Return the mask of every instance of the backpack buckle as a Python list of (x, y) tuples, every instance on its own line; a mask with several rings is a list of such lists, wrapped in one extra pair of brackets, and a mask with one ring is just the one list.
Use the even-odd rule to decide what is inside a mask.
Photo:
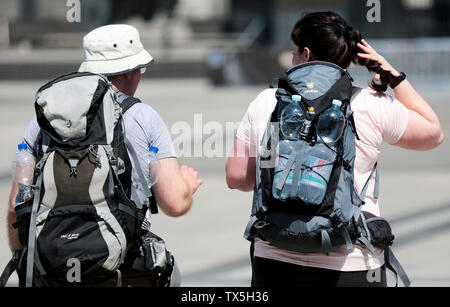
[(261, 229), (269, 225), (270, 225), (270, 223), (263, 221), (259, 221), (255, 223), (254, 228), (259, 229)]
[(351, 170), (351, 164), (347, 161), (343, 159), (343, 166), (346, 171), (350, 172)]
[(348, 224), (343, 221), (334, 213), (333, 212), (330, 216), (330, 220), (332, 225), (335, 229), (340, 230), (344, 227), (347, 227)]

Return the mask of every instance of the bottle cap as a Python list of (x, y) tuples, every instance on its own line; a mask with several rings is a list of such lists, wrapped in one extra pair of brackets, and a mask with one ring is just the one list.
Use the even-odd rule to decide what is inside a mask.
[(28, 148), (27, 144), (23, 143), (19, 144), (18, 145), (18, 150), (26, 150)]
[(342, 102), (336, 99), (335, 98), (332, 102), (333, 107), (340, 108), (342, 106)]
[(157, 147), (151, 146), (149, 148), (150, 153), (151, 152), (158, 153), (159, 149)]
[(293, 95), (292, 98), (293, 103), (296, 104), (300, 103), (300, 102), (302, 98), (300, 95)]

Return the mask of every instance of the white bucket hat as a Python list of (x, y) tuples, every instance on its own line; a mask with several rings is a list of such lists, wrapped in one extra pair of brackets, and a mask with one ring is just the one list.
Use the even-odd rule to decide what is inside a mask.
[(137, 29), (132, 26), (123, 24), (108, 25), (97, 28), (88, 33), (83, 39), (83, 45), (85, 57), (78, 71), (81, 72), (88, 72), (110, 76), (118, 75), (138, 69), (150, 66), (153, 62), (153, 58), (144, 48), (141, 42)]

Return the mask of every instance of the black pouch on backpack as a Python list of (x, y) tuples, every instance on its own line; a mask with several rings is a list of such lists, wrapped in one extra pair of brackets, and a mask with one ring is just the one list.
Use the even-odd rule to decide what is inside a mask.
[[(392, 230), (388, 221), (384, 218), (376, 216), (368, 212), (363, 211), (364, 216), (366, 221), (367, 227), (370, 233), (371, 239), (371, 243), (376, 247), (383, 249), (385, 249), (392, 245), (395, 237), (392, 233)], [(359, 221), (359, 225), (363, 227), (361, 219)]]
[(170, 279), (174, 265), (174, 257), (166, 248), (164, 240), (155, 234), (147, 230), (144, 235), (141, 236), (141, 253), (136, 257), (132, 266), (132, 269), (138, 271), (150, 272), (158, 276), (158, 286), (167, 287), (170, 283)]

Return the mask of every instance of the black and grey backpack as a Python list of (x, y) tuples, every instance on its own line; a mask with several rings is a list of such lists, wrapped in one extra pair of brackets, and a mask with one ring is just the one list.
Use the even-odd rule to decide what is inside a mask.
[[(35, 146), (37, 160), (34, 177), (34, 198), (22, 204), (16, 204), (17, 227), (20, 241), (26, 248), (22, 253), (16, 253), (9, 267), (19, 266), (25, 274), (25, 286), (39, 285), (39, 277), (67, 283), (68, 273), (76, 261), (79, 265), (81, 282), (95, 282), (119, 274), (122, 265), (131, 266), (142, 251), (141, 239), (149, 236), (141, 227), (148, 207), (157, 214), (156, 203), (146, 182), (135, 152), (125, 134), (122, 123), (122, 115), (139, 100), (116, 91), (104, 76), (90, 73), (72, 73), (54, 79), (40, 88), (36, 94), (35, 105), (37, 118), (41, 131)], [(139, 176), (144, 197), (139, 197), (131, 176), (132, 170), (131, 158)]]
[[(358, 243), (373, 251), (374, 246), (383, 248), (386, 252), (386, 262), (402, 279), (405, 285), (409, 285), (409, 280), (389, 248), (393, 241), (388, 222), (381, 218), (366, 220), (367, 213), (362, 211), (370, 177), (376, 172), (376, 180), (374, 197), (378, 197), (378, 180), (377, 163), (374, 167), (359, 196), (354, 184), (355, 139), (359, 139), (357, 134), (351, 106), (353, 87), (350, 75), (337, 65), (326, 62), (309, 62), (290, 69), (278, 81), (278, 88), (276, 92), (277, 104), (272, 114), (262, 141), (257, 159), (254, 195), (251, 218), (244, 235), (251, 242), (256, 236), (281, 249), (305, 253), (323, 252), (328, 255), (335, 246), (345, 245), (349, 251)], [(332, 148), (325, 142), (318, 140), (316, 128), (319, 116), (332, 105), (332, 100), (338, 100), (343, 103), (340, 108), (346, 119), (342, 136)], [(292, 95), (300, 95), (302, 107), (306, 116), (300, 139), (287, 146), (283, 145), (286, 140), (280, 129), (280, 119), (283, 109), (292, 102)], [(312, 189), (304, 192), (300, 183), (307, 175), (312, 180), (319, 180), (326, 183), (325, 193), (315, 193)], [(315, 154), (326, 147), (333, 151), (335, 157), (333, 161), (324, 161), (316, 158)], [(375, 238), (374, 226), (384, 227), (389, 231), (382, 231), (384, 238)], [(325, 167), (329, 168), (331, 174), (327, 180), (320, 180)]]

